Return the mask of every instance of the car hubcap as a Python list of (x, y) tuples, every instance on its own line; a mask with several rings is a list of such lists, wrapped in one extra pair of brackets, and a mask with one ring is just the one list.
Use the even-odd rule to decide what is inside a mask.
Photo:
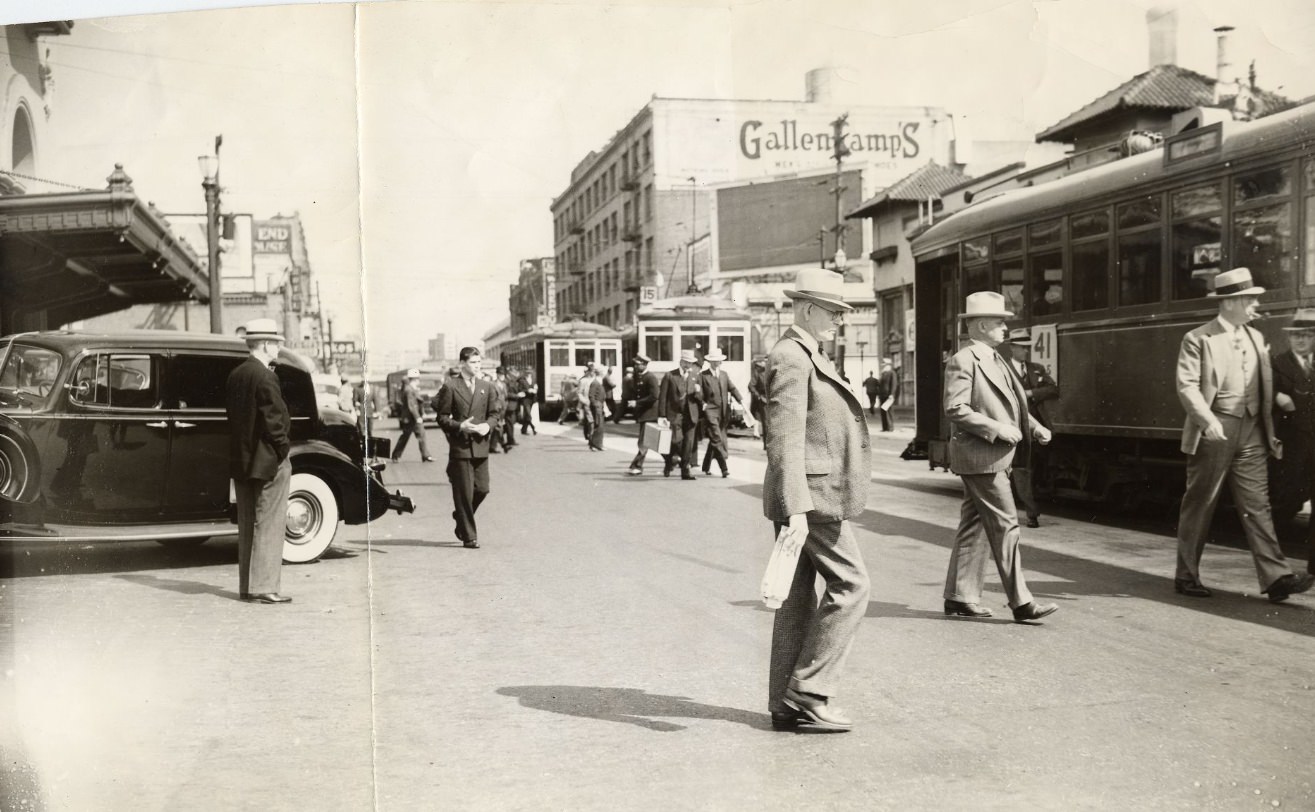
[(307, 539), (314, 536), (318, 530), (321, 522), (321, 515), (318, 505), (303, 494), (297, 494), (289, 500), (286, 521), (287, 539), (294, 543), (302, 543)]

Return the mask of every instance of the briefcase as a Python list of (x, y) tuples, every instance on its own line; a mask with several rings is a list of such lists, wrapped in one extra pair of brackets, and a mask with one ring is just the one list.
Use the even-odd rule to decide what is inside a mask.
[(669, 454), (671, 449), (672, 430), (668, 427), (664, 428), (659, 426), (655, 423), (644, 423), (641, 440), (641, 446), (646, 449), (655, 451), (661, 454)]

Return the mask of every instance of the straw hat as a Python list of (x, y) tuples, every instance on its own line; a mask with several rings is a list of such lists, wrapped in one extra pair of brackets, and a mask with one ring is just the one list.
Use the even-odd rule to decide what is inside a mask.
[(980, 291), (967, 295), (965, 311), (958, 316), (962, 319), (975, 318), (1013, 318), (1014, 313), (1006, 309), (1004, 295), (991, 291)]
[(1213, 289), (1207, 293), (1207, 297), (1216, 298), (1229, 298), (1239, 296), (1259, 296), (1265, 292), (1265, 288), (1254, 285), (1249, 268), (1241, 267), (1216, 274), (1213, 281)]
[(801, 269), (796, 275), (795, 290), (783, 290), (784, 295), (793, 299), (800, 299), (817, 303), (832, 310), (853, 310), (852, 306), (843, 302), (843, 275), (824, 268), (810, 268)]

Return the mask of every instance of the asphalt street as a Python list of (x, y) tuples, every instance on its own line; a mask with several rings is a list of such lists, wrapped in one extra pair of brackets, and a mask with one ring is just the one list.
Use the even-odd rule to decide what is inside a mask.
[(326, 559), (282, 571), (289, 606), (249, 605), (236, 600), (235, 544), (221, 540), (185, 548), (140, 544), (11, 547), (0, 561), (0, 655), (6, 689), (0, 697), (0, 808), (37, 810), (130, 809), (394, 810), (1191, 809), (1315, 808), (1311, 721), (1315, 716), (1315, 596), (1270, 605), (1258, 592), (1249, 554), (1231, 547), (1208, 547), (1202, 573), (1217, 597), (1193, 600), (1173, 593), (1174, 542), (1161, 516), (1125, 520), (1063, 507), (1024, 535), (1023, 566), (1037, 598), (1059, 602), (1061, 611), (1035, 626), (1012, 623), (993, 572), (985, 601), (997, 614), (985, 622), (944, 617), (941, 590), (961, 493), (956, 478), (898, 458), (912, 431), (874, 432), (875, 468), (867, 512), (854, 524), (874, 585), (837, 702), (858, 722), (852, 734), (774, 733), (765, 710), (771, 615), (757, 597), (772, 531), (761, 510), (762, 454), (751, 437), (734, 438), (731, 477), (665, 478), (652, 458), (642, 478), (625, 475), (635, 444), (633, 424), (611, 432), (604, 452), (589, 452), (577, 428), (550, 424), (492, 463), (492, 493), (479, 512), (481, 550), (465, 550), (454, 537), (441, 434), (429, 432), (438, 463), (421, 463), (415, 444), (385, 478), (417, 501), (417, 512), (344, 529)]

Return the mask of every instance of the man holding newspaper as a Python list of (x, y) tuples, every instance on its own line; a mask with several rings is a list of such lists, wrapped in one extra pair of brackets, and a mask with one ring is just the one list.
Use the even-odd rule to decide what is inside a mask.
[[(842, 300), (843, 277), (827, 269), (811, 268), (798, 272), (795, 289), (784, 292), (794, 300), (794, 322), (770, 352), (767, 377), (767, 465), (763, 493), (764, 510), (786, 548), (798, 548), (798, 562), (789, 590), (775, 616), (769, 676), (769, 707), (774, 728), (842, 732), (852, 728), (852, 722), (832, 704), (847, 654), (867, 606), (869, 578), (849, 520), (864, 511), (871, 472), (870, 436), (861, 403), (822, 349), (821, 342), (833, 339), (846, 311), (853, 309)], [(820, 603), (814, 592), (818, 574), (826, 581)]]

